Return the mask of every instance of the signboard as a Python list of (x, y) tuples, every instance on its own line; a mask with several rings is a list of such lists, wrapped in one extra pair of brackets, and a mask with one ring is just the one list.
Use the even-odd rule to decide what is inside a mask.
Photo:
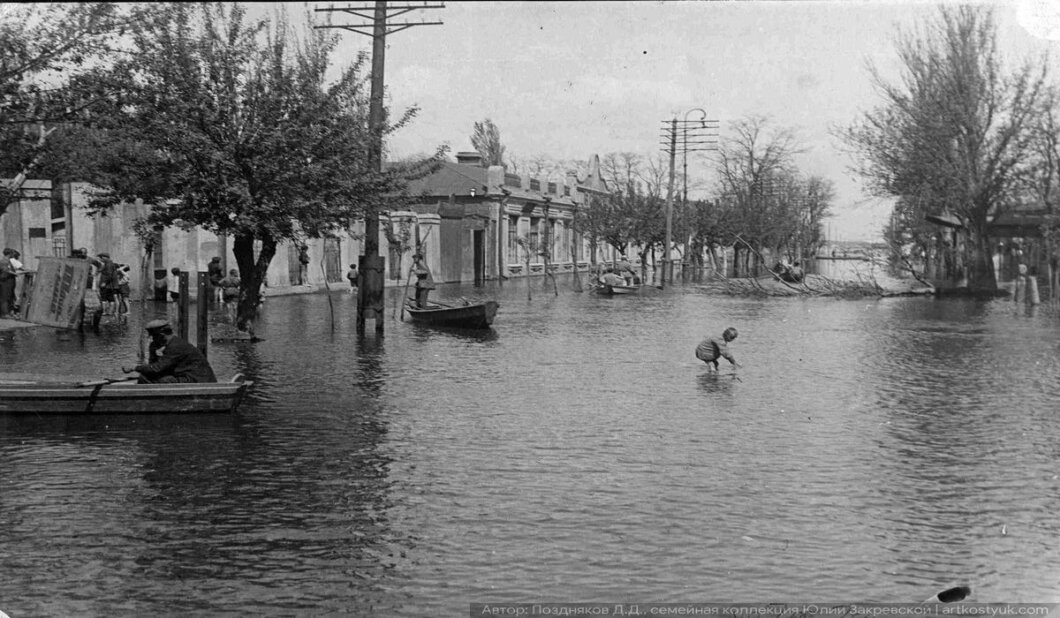
[(89, 274), (92, 267), (87, 260), (76, 258), (38, 257), (38, 265), (28, 303), (28, 309), (25, 313), (25, 320), (39, 324), (62, 328), (75, 328), (81, 317), (81, 307), (85, 296)]

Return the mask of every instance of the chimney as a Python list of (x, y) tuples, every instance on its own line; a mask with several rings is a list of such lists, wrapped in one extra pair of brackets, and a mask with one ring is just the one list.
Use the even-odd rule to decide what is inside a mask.
[(469, 165), (478, 167), (482, 167), (483, 162), (482, 155), (476, 151), (466, 151), (464, 152), (457, 152), (456, 155), (457, 163), (463, 165)]

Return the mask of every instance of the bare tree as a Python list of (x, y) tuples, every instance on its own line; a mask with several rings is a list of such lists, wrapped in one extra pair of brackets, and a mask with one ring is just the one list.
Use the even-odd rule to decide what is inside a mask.
[(865, 113), (841, 136), (858, 157), (855, 169), (868, 179), (877, 194), (917, 199), (935, 214), (948, 210), (960, 216), (969, 231), (968, 253), (970, 286), (995, 291), (997, 286), (991, 254), (988, 215), (999, 215), (1011, 208), (1015, 191), (1031, 157), (1034, 117), (1044, 95), (1047, 63), (1026, 61), (1012, 72), (1003, 68), (997, 44), (997, 27), (992, 9), (978, 5), (941, 6), (937, 18), (917, 32), (900, 32), (895, 45), (904, 71), (898, 81), (889, 83), (880, 71), (870, 66), (874, 85), (883, 100), (882, 106)]
[(718, 192), (728, 205), (729, 222), (734, 234), (738, 233), (754, 251), (742, 254), (743, 261), (736, 259), (741, 255), (740, 245), (734, 245), (734, 264), (743, 264), (745, 272), (749, 271), (751, 257), (761, 255), (758, 251), (766, 246), (777, 221), (783, 220), (788, 215), (777, 211), (784, 203), (776, 198), (784, 193), (784, 183), (796, 173), (794, 156), (802, 152), (791, 129), (771, 127), (768, 118), (761, 116), (753, 115), (730, 123), (728, 132), (720, 137), (718, 149), (714, 154), (715, 170), (719, 180)]

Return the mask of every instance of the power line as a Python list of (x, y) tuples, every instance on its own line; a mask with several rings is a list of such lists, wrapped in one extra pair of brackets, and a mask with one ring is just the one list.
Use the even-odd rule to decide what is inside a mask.
[[(331, 13), (336, 12), (345, 13), (368, 21), (364, 23), (315, 25), (317, 29), (337, 28), (372, 37), (373, 43), (369, 115), (370, 141), (368, 156), (370, 168), (377, 172), (382, 170), (382, 144), (384, 120), (383, 100), (386, 36), (418, 25), (439, 25), (443, 22), (392, 22), (393, 18), (420, 9), (444, 8), (444, 3), (400, 4), (389, 5), (385, 0), (378, 0), (373, 3), (355, 4), (339, 7), (316, 8), (314, 12)], [(366, 315), (370, 313), (374, 318), (377, 332), (382, 333), (384, 326), (384, 292), (385, 258), (379, 255), (379, 214), (373, 210), (365, 214), (364, 254), (360, 259), (363, 285), (359, 286), (356, 327), (359, 334), (364, 334)]]

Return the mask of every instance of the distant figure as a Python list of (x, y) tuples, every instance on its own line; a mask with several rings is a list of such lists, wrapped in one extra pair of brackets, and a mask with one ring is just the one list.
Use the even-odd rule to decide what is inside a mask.
[(210, 383), (217, 382), (214, 372), (206, 359), (198, 349), (185, 340), (176, 336), (168, 320), (160, 319), (149, 322), (145, 328), (151, 338), (149, 349), (149, 363), (135, 366), (131, 369), (122, 368), (124, 373), (140, 372), (139, 384), (195, 383)]
[(729, 361), (735, 369), (741, 366), (735, 360), (734, 356), (729, 350), (727, 344), (736, 339), (738, 334), (736, 328), (730, 327), (723, 332), (721, 342), (713, 338), (704, 339), (697, 347), (695, 353), (696, 357), (708, 364), (708, 370), (711, 365), (715, 371), (719, 371), (719, 366), (718, 359), (723, 357)]
[(428, 303), (427, 301), (430, 291), (436, 288), (430, 270), (426, 265), (422, 254), (418, 253), (414, 255), (414, 262), (410, 270), (410, 276), (416, 276), (415, 295), (415, 303), (418, 308), (426, 308)]
[(618, 275), (622, 277), (625, 281), (625, 285), (631, 285), (633, 282), (636, 275), (630, 263), (625, 255), (621, 255), (616, 270)]
[(351, 293), (356, 291), (358, 287), (358, 270), (356, 264), (350, 264), (350, 269), (346, 275), (351, 287)]
[(87, 248), (81, 247), (72, 253), (73, 258), (86, 260), (90, 265), (83, 299), (79, 306), (81, 317), (79, 321), (79, 328), (83, 328), (86, 320), (90, 320), (94, 328), (98, 326), (103, 313), (102, 304), (99, 293), (94, 286), (93, 267), (100, 268), (104, 265), (96, 258), (89, 256)]
[(15, 293), (16, 281), (16, 271), (15, 267), (12, 263), (12, 258), (13, 250), (9, 248), (4, 248), (0, 260), (0, 318), (14, 318)]
[(601, 284), (608, 286), (626, 286), (626, 280), (622, 277), (615, 273), (611, 267), (607, 267), (604, 275), (600, 279)]
[(16, 283), (14, 297), (12, 304), (12, 310), (16, 315), (20, 309), (18, 302), (23, 290), (26, 271), (23, 264), (20, 259), (22, 254), (17, 250), (12, 250), (10, 258), (10, 265), (14, 270), (16, 277)]
[(220, 282), (224, 277), (223, 268), (221, 262), (221, 258), (214, 256), (211, 260), (207, 267), (208, 278), (213, 300), (220, 301), (222, 297), (222, 291), (219, 286)]
[(99, 291), (104, 315), (118, 315), (117, 294), (120, 283), (118, 275), (118, 271), (119, 265), (112, 260), (108, 252), (98, 253), (98, 258), (101, 264), (99, 271)]
[(123, 315), (127, 316), (129, 312), (128, 299), (130, 295), (130, 266), (126, 264), (119, 264), (117, 272), (118, 287), (116, 293), (116, 306), (119, 316)]
[(238, 299), (241, 282), (237, 269), (230, 269), (229, 274), (218, 282), (218, 286), (222, 291), (222, 297), (224, 302), (232, 302)]
[(177, 266), (170, 269), (170, 273), (167, 279), (167, 285), (170, 302), (177, 302), (180, 298), (180, 270)]
[(795, 261), (789, 268), (785, 280), (792, 283), (800, 283), (804, 278), (804, 272), (799, 261)]
[(233, 316), (240, 294), (241, 281), (237, 269), (230, 269), (228, 275), (219, 281), (218, 288), (221, 292), (222, 296), (222, 301), (227, 313)]
[(300, 278), (301, 285), (310, 285), (308, 281), (308, 266), (310, 262), (308, 251), (308, 246), (305, 244), (301, 244), (299, 248)]

